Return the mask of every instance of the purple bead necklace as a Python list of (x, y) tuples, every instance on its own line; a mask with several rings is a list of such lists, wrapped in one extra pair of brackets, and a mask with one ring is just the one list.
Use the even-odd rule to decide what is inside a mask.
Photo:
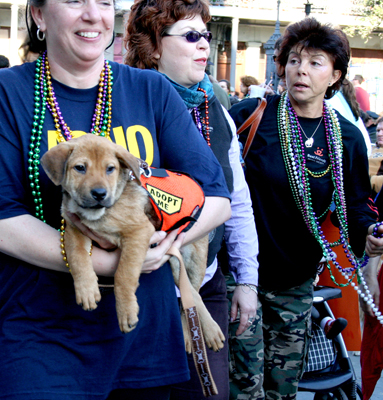
[[(346, 205), (344, 189), (342, 156), (343, 152), (343, 147), (340, 124), (334, 111), (323, 102), (323, 116), (331, 168), (313, 177), (321, 177), (330, 171), (334, 188), (333, 197), (337, 215), (340, 225), (339, 230), (340, 238), (337, 242), (329, 243), (324, 234), (319, 222), (321, 217), (317, 217), (313, 209), (310, 189), (309, 174), (306, 163), (303, 140), (298, 122), (298, 117), (290, 102), (286, 91), (281, 98), (278, 110), (278, 127), (282, 151), (288, 177), (295, 201), (302, 214), (309, 231), (316, 239), (320, 245), (332, 280), (335, 284), (342, 287), (350, 285), (356, 290), (361, 299), (368, 304), (382, 326), (383, 324), (383, 316), (376, 304), (363, 276), (362, 269), (370, 261), (366, 253), (358, 261), (349, 244)], [(344, 252), (351, 266), (344, 268), (337, 262), (335, 254), (331, 248), (341, 244)], [(337, 283), (331, 269), (330, 261), (338, 269), (347, 282), (346, 284)], [(379, 221), (375, 226), (372, 236), (378, 237), (378, 227), (383, 224)], [(356, 276), (360, 286), (353, 281)]]
[[(28, 171), (31, 190), (35, 207), (35, 217), (45, 222), (40, 181), (40, 149), (46, 112), (47, 108), (52, 115), (57, 133), (57, 140), (61, 142), (72, 139), (72, 132), (65, 122), (62, 115), (53, 87), (47, 53), (46, 52), (36, 60), (36, 65), (34, 81), (34, 107), (29, 156), (28, 159)], [(90, 132), (97, 135), (109, 137), (111, 127), (113, 74), (109, 63), (106, 59), (100, 75), (99, 90), (96, 102), (96, 106), (92, 119), (91, 128)]]
[[(323, 119), (325, 126), (326, 138), (329, 150), (330, 167), (324, 172), (313, 177), (321, 177), (331, 170), (331, 176), (334, 187), (333, 199), (340, 224), (339, 232), (341, 238), (336, 242), (332, 243), (328, 242), (320, 225), (319, 220), (313, 208), (308, 170), (306, 166), (306, 159), (304, 149), (304, 142), (301, 130), (298, 123), (298, 117), (289, 99), (288, 94), (284, 93), (281, 98), (278, 111), (278, 126), (283, 156), (290, 185), (294, 198), (309, 231), (316, 239), (320, 245), (330, 271), (331, 278), (336, 285), (347, 286), (353, 279), (357, 270), (365, 266), (369, 260), (365, 254), (359, 262), (353, 252), (349, 243), (345, 194), (344, 190), (342, 157), (343, 149), (340, 126), (336, 115), (333, 110), (323, 102)], [(336, 260), (336, 256), (331, 248), (341, 244), (351, 265), (347, 268), (343, 268)], [(337, 283), (331, 271), (330, 261), (346, 277), (348, 282), (344, 284)]]
[[(103, 68), (100, 75), (99, 88), (99, 93), (97, 99), (94, 113), (92, 119), (90, 133), (102, 136), (109, 137), (110, 133), (111, 125), (112, 97), (112, 75), (111, 68), (108, 61), (105, 59)], [(43, 66), (40, 81), (46, 83), (47, 91), (47, 107), (53, 117), (59, 143), (60, 142), (72, 139), (72, 132), (64, 120), (54, 91), (47, 54), (46, 51), (43, 55)]]

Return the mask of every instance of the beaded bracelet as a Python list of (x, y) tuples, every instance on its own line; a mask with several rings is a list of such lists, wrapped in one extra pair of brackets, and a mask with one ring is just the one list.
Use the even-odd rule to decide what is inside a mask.
[(257, 286), (256, 286), (252, 284), (242, 283), (238, 283), (237, 286), (245, 286), (252, 290), (253, 291), (258, 295), (258, 293)]
[(382, 238), (383, 236), (382, 234), (379, 234), (378, 236), (378, 231), (377, 233), (379, 226), (381, 226), (383, 223), (383, 222), (377, 222), (374, 227), (372, 234), (374, 237), (378, 238)]
[[(62, 219), (61, 221), (60, 232), (60, 242), (61, 242), (60, 246), (61, 250), (61, 254), (63, 257), (63, 261), (64, 261), (66, 266), (69, 270), (70, 273), (71, 271), (70, 266), (67, 259), (65, 248), (65, 237), (64, 239), (65, 233), (65, 219)], [(89, 256), (91, 256), (92, 255), (93, 245), (91, 242), (91, 246), (89, 252)]]

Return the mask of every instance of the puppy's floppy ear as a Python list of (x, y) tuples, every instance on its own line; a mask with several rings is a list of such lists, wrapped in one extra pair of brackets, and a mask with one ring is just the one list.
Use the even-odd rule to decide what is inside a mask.
[(66, 163), (69, 157), (72, 152), (74, 147), (74, 143), (68, 142), (61, 142), (43, 155), (41, 159), (41, 164), (48, 176), (52, 181), (57, 186), (61, 184), (63, 180), (65, 173)]
[(135, 157), (128, 151), (121, 146), (117, 146), (119, 147), (116, 150), (116, 156), (119, 161), (122, 165), (122, 166), (131, 170), (138, 184), (141, 184), (140, 175), (139, 160)]

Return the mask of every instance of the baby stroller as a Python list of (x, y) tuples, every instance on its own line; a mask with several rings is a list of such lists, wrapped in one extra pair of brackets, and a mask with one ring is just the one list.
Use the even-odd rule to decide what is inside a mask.
[[(343, 400), (362, 400), (361, 388), (356, 381), (356, 376), (341, 333), (332, 340), (327, 339), (323, 331), (317, 323), (313, 320), (313, 327), (312, 331), (313, 337), (309, 352), (309, 360), (305, 371), (303, 377), (299, 383), (299, 391), (314, 392), (314, 400), (328, 400), (332, 399)], [(341, 289), (337, 288), (320, 286), (314, 288), (314, 306), (319, 312), (321, 318), (328, 316), (335, 319), (327, 301), (333, 299), (342, 297)]]

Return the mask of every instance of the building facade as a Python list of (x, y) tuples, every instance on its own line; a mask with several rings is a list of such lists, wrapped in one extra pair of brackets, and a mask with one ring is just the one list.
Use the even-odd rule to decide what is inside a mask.
[[(240, 77), (244, 75), (252, 75), (262, 82), (268, 80), (272, 76), (266, 76), (267, 65), (268, 44), (270, 48), (270, 38), (275, 34), (277, 21), (281, 34), (287, 25), (305, 18), (309, 5), (310, 15), (322, 22), (337, 25), (343, 28), (358, 23), (358, 18), (355, 14), (352, 0), (315, 0), (311, 3), (300, 0), (272, 0), (268, 2), (261, 0), (210, 0), (212, 20), (207, 26), (213, 33), (210, 60), (213, 64), (210, 68), (210, 72), (218, 79), (228, 79), (233, 87), (239, 90)], [(355, 74), (361, 74), (365, 77), (364, 87), (370, 94), (371, 109), (379, 113), (383, 110), (383, 43), (377, 34), (365, 44), (363, 39), (357, 36), (349, 38), (352, 50), (352, 58), (349, 70), (349, 78), (352, 79)], [(25, 12), (25, 0), (0, 1), (0, 53), (8, 57), (12, 66), (22, 63), (18, 49), (26, 37)], [(117, 0), (116, 24), (115, 28), (116, 36), (114, 44), (106, 53), (106, 57), (119, 62), (123, 61), (124, 50), (122, 44), (122, 38), (125, 19), (133, 2), (129, 0)]]

